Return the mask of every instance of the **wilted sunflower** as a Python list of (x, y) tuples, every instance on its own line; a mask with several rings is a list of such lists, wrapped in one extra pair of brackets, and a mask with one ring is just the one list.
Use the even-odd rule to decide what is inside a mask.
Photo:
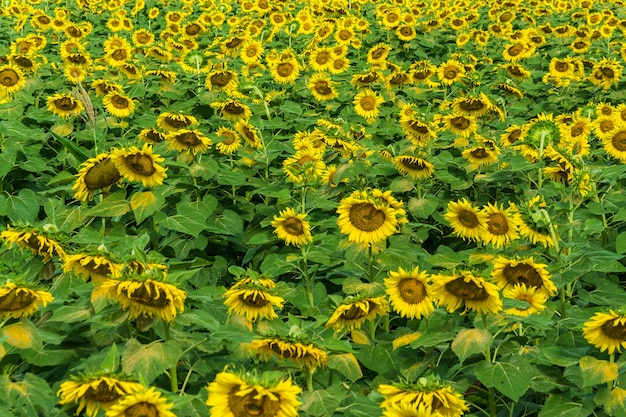
[(214, 381), (207, 385), (208, 397), (206, 403), (210, 408), (209, 412), (211, 417), (298, 417), (298, 409), (301, 404), (297, 397), (301, 392), (301, 388), (292, 384), (291, 379), (278, 379), (270, 377), (266, 374), (259, 376), (254, 373), (248, 372), (240, 375), (229, 372), (221, 372), (216, 376)]
[(405, 213), (402, 203), (391, 196), (391, 191), (384, 192), (377, 189), (369, 189), (364, 191), (356, 190), (348, 197), (342, 199), (337, 210), (338, 216), (337, 223), (341, 233), (348, 235), (348, 241), (368, 245), (376, 244), (385, 240), (396, 232), (401, 224), (406, 222)]
[(504, 290), (503, 295), (506, 298), (512, 299), (526, 303), (526, 307), (518, 306), (505, 310), (503, 313), (523, 317), (542, 312), (546, 308), (545, 304), (548, 298), (548, 296), (534, 287), (530, 287), (523, 284), (516, 284)]
[(555, 243), (549, 228), (549, 224), (545, 215), (540, 215), (541, 210), (545, 210), (546, 204), (542, 196), (537, 196), (522, 204), (518, 209), (521, 220), (519, 227), (519, 232), (522, 237), (527, 237), (533, 244), (540, 243), (545, 247), (554, 247)]
[(271, 358), (276, 358), (292, 360), (299, 366), (304, 365), (310, 370), (325, 366), (327, 362), (327, 353), (313, 344), (295, 340), (292, 337), (286, 338), (275, 336), (256, 339), (251, 342), (244, 345), (243, 347), (245, 351), (255, 354), (267, 361)]
[(315, 73), (310, 79), (307, 86), (314, 98), (319, 101), (327, 101), (332, 100), (338, 97), (338, 92), (333, 88), (333, 83), (330, 77), (323, 73)]
[(305, 219), (307, 215), (302, 213), (298, 214), (291, 208), (287, 208), (287, 209), (280, 211), (279, 215), (274, 216), (271, 226), (275, 228), (274, 233), (282, 240), (284, 240), (287, 245), (302, 246), (312, 242), (312, 237), (309, 223)]
[(519, 237), (518, 229), (521, 223), (521, 220), (514, 206), (505, 209), (503, 205), (489, 203), (481, 209), (487, 216), (486, 221), (487, 231), (481, 236), (481, 240), (485, 243), (490, 243), (495, 247), (502, 247), (507, 245), (512, 241)]
[(159, 131), (153, 128), (147, 128), (141, 130), (138, 135), (139, 139), (146, 143), (152, 144), (156, 144), (166, 140), (166, 136)]
[(229, 120), (238, 121), (243, 120), (247, 120), (251, 117), (252, 113), (249, 107), (237, 100), (230, 99), (223, 102), (215, 102), (211, 104), (211, 108), (212, 107), (219, 109), (221, 117)]
[(91, 87), (95, 90), (96, 96), (100, 96), (104, 97), (109, 93), (113, 91), (122, 93), (123, 87), (119, 84), (114, 84), (107, 80), (103, 79), (97, 79), (92, 82)]
[(132, 182), (141, 182), (144, 187), (154, 187), (162, 184), (167, 175), (165, 172), (167, 169), (158, 164), (164, 161), (164, 158), (157, 154), (153, 154), (151, 145), (145, 143), (141, 150), (136, 147), (132, 146), (128, 149), (116, 149), (111, 152), (110, 157), (121, 176), (125, 179)]
[(557, 289), (551, 280), (546, 264), (536, 263), (532, 257), (512, 260), (500, 256), (494, 261), (491, 276), (500, 289), (502, 289), (519, 284), (523, 284), (529, 288), (533, 288), (549, 296), (553, 296), (557, 293)]
[[(450, 417), (459, 417), (469, 410), (467, 402), (463, 399), (462, 395), (454, 391), (451, 386), (429, 375), (415, 383), (404, 383), (382, 384), (378, 386), (378, 391), (383, 395), (384, 399), (380, 405), (383, 409), (387, 409), (404, 405), (410, 405), (417, 410), (421, 409), (431, 411), (425, 416)], [(386, 414), (390, 417), (394, 414)]]
[(97, 254), (78, 253), (74, 254), (68, 254), (63, 263), (63, 272), (72, 272), (85, 280), (90, 279), (94, 284), (98, 285), (106, 280), (110, 277), (116, 278), (121, 276), (122, 270), (124, 265), (113, 260), (109, 257), (102, 254)]
[(337, 307), (327, 322), (325, 327), (331, 327), (336, 332), (340, 332), (344, 329), (350, 330), (359, 329), (365, 321), (373, 321), (377, 316), (386, 315), (389, 310), (389, 304), (385, 297), (380, 297), (358, 296), (360, 297), (350, 298)]
[(123, 397), (130, 394), (143, 391), (144, 387), (139, 383), (120, 379), (114, 376), (100, 375), (94, 375), (83, 377), (72, 377), (72, 380), (63, 382), (57, 394), (60, 398), (59, 404), (77, 403), (78, 407), (75, 413), (77, 415), (84, 409), (87, 416), (91, 417), (95, 417), (100, 408), (108, 410)]
[(497, 314), (502, 308), (502, 302), (499, 295), (497, 286), (487, 281), (483, 278), (475, 275), (469, 271), (464, 271), (458, 274), (448, 275), (440, 275), (433, 277), (433, 283), (432, 290), (433, 298), (437, 300), (438, 304), (444, 306), (449, 313), (453, 312), (463, 305), (466, 311), (470, 310), (485, 314)]
[(114, 405), (107, 410), (106, 417), (176, 417), (176, 415), (169, 410), (173, 407), (173, 403), (168, 403), (166, 399), (161, 397), (161, 393), (155, 390), (155, 387), (152, 387), (148, 390), (143, 390), (128, 394), (122, 398)]
[(6, 282), (0, 289), (0, 322), (10, 318), (15, 318), (28, 317), (38, 311), (40, 307), (44, 307), (49, 303), (53, 301), (53, 297), (49, 292), (36, 290), (20, 285), (19, 286), (12, 282)]
[(356, 114), (366, 119), (368, 123), (372, 123), (378, 115), (380, 111), (380, 106), (384, 103), (384, 99), (369, 88), (365, 88), (360, 92), (355, 95), (353, 102)]
[(232, 286), (224, 295), (225, 300), (224, 303), (228, 308), (229, 312), (237, 315), (246, 317), (249, 321), (253, 322), (259, 319), (274, 319), (278, 317), (273, 307), (283, 308), (284, 298), (272, 294), (271, 291), (276, 285), (271, 279), (260, 277), (255, 279), (248, 277), (244, 277)]
[(413, 115), (405, 116), (404, 115), (400, 117), (400, 124), (404, 133), (407, 135), (409, 140), (418, 146), (428, 146), (429, 141), (436, 138), (435, 130), (426, 122), (421, 120)]
[(432, 177), (434, 170), (434, 166), (429, 162), (422, 158), (409, 155), (401, 155), (393, 158), (393, 162), (400, 174), (407, 176), (413, 179), (422, 179)]
[(119, 92), (115, 91), (111, 91), (103, 97), (103, 103), (105, 110), (114, 116), (122, 118), (128, 117), (134, 113), (135, 107), (134, 101), (129, 97)]
[(199, 124), (196, 118), (192, 116), (178, 113), (168, 112), (162, 112), (157, 118), (157, 126), (163, 130), (169, 132), (176, 131), (180, 129), (185, 129), (193, 125)]
[(108, 189), (112, 185), (119, 181), (121, 177), (120, 173), (108, 153), (103, 153), (94, 158), (91, 158), (84, 162), (81, 169), (76, 175), (76, 182), (72, 188), (74, 192), (74, 198), (81, 201), (92, 201), (95, 191)]
[(478, 241), (482, 240), (487, 231), (487, 225), (488, 217), (487, 213), (479, 210), (464, 198), (456, 202), (450, 200), (444, 217), (451, 225), (454, 231), (454, 234), (463, 238)]
[(49, 261), (55, 256), (59, 256), (62, 260), (66, 257), (66, 253), (61, 244), (38, 228), (30, 226), (12, 226), (8, 225), (7, 230), (0, 232), (0, 237), (9, 248), (12, 248), (14, 244), (20, 247), (20, 249), (27, 249), (39, 256), (42, 256), (44, 263)]
[(91, 296), (93, 300), (101, 298), (115, 299), (125, 311), (129, 309), (131, 318), (150, 318), (155, 317), (170, 324), (175, 320), (178, 310), (181, 314), (184, 310), (184, 302), (187, 296), (186, 292), (171, 284), (154, 280), (138, 274), (125, 274), (118, 278), (112, 278), (104, 282), (99, 286), (94, 288)]
[(14, 65), (6, 65), (0, 66), (0, 92), (3, 92), (5, 94), (10, 94), (21, 90), (25, 86), (26, 82), (24, 75), (21, 69)]
[(67, 119), (71, 116), (76, 115), (84, 111), (84, 107), (82, 103), (71, 95), (67, 93), (60, 93), (47, 97), (47, 109), (59, 117)]
[(443, 128), (451, 131), (452, 132), (465, 138), (467, 138), (478, 130), (478, 124), (475, 117), (467, 116), (460, 115), (455, 113), (451, 113), (443, 117), (444, 124)]
[(583, 325), (583, 335), (586, 340), (595, 347), (600, 349), (601, 352), (607, 350), (611, 356), (616, 349), (620, 353), (622, 347), (626, 348), (626, 315), (621, 311), (616, 312), (610, 309), (609, 313), (598, 312)]
[(187, 129), (182, 129), (168, 133), (165, 137), (171, 149), (181, 152), (184, 151), (194, 155), (200, 152), (204, 152), (212, 145), (212, 141), (201, 132), (195, 129), (191, 130)]
[(412, 271), (408, 272), (399, 267), (397, 271), (389, 271), (389, 277), (384, 279), (384, 284), (393, 309), (403, 317), (411, 319), (420, 319), (431, 314), (434, 310), (433, 299), (431, 293), (429, 279), (429, 275), (423, 271), (419, 271), (419, 267), (415, 267)]

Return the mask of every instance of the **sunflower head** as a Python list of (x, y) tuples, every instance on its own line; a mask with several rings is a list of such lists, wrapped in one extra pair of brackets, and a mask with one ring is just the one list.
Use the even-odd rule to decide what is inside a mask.
[(224, 304), (228, 307), (229, 312), (244, 317), (251, 322), (261, 319), (274, 319), (278, 317), (273, 307), (282, 308), (285, 300), (280, 296), (274, 295), (276, 284), (271, 279), (251, 273), (247, 276), (242, 278), (233, 285), (224, 295)]

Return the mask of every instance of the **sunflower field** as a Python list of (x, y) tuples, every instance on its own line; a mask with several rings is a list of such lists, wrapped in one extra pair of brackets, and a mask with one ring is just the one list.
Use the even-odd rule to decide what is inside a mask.
[(68, 416), (107, 417), (291, 417), (626, 416), (626, 356), (626, 223), (626, 4), (619, 0), (1, 0), (0, 27), (0, 417)]

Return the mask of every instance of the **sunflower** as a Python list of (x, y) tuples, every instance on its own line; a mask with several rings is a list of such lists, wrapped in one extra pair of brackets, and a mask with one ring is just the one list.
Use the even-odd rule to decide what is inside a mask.
[(382, 242), (395, 233), (401, 224), (406, 223), (405, 213), (402, 203), (391, 196), (391, 191), (383, 192), (377, 189), (369, 189), (364, 191), (356, 190), (348, 197), (342, 199), (337, 210), (338, 216), (337, 223), (341, 233), (348, 235), (348, 241), (361, 244), (370, 245)]
[(236, 90), (238, 85), (238, 78), (236, 72), (228, 70), (222, 69), (211, 71), (207, 76), (205, 80), (205, 87), (210, 91), (216, 90), (217, 91), (223, 91), (227, 93), (230, 93)]
[(610, 309), (609, 313), (598, 312), (583, 325), (583, 335), (587, 342), (600, 349), (601, 352), (607, 350), (611, 356), (616, 349), (620, 353), (622, 347), (626, 348), (626, 314), (620, 311), (616, 312)]
[[(454, 391), (450, 385), (446, 384), (434, 377), (430, 376), (419, 379), (416, 383), (403, 382), (390, 384), (382, 384), (378, 386), (378, 391), (382, 394), (384, 398), (380, 405), (383, 409), (388, 410), (396, 408), (401, 410), (405, 410), (410, 406), (415, 410), (422, 410), (428, 414), (418, 414), (416, 416), (459, 417), (469, 410), (467, 402), (463, 399), (462, 395)], [(386, 413), (385, 417), (392, 417), (400, 416), (404, 417), (404, 414), (392, 414)], [(411, 417), (415, 417), (417, 414), (407, 414)]]
[(503, 295), (506, 298), (516, 300), (527, 304), (524, 306), (518, 306), (505, 310), (504, 313), (506, 314), (524, 317), (540, 313), (546, 308), (545, 304), (548, 298), (546, 294), (533, 287), (528, 287), (523, 284), (516, 284), (504, 290)]
[(150, 47), (154, 43), (155, 39), (155, 35), (145, 28), (141, 28), (133, 32), (131, 39), (133, 43), (136, 47), (140, 47), (145, 48)]
[(3, 321), (12, 318), (28, 317), (38, 311), (40, 307), (46, 307), (47, 304), (53, 301), (53, 297), (49, 292), (36, 290), (23, 286), (19, 286), (12, 282), (6, 282), (0, 289), (0, 320)]
[(497, 286), (487, 281), (483, 278), (475, 275), (469, 271), (463, 271), (459, 274), (447, 275), (440, 275), (433, 277), (432, 293), (438, 304), (443, 305), (450, 314), (463, 305), (466, 311), (470, 310), (485, 314), (497, 314), (502, 308), (502, 302), (499, 295)]
[(91, 201), (96, 190), (106, 190), (121, 179), (121, 175), (108, 153), (103, 153), (93, 158), (91, 158), (84, 162), (80, 170), (76, 175), (76, 182), (72, 188), (74, 192), (74, 198), (81, 201)]
[(402, 317), (406, 317), (410, 319), (420, 319), (429, 315), (434, 311), (433, 300), (430, 287), (429, 276), (425, 271), (419, 271), (419, 267), (415, 267), (412, 271), (408, 272), (399, 267), (397, 271), (389, 271), (389, 277), (384, 279), (384, 284), (392, 306), (394, 311), (398, 312)]
[(439, 79), (442, 83), (446, 85), (450, 85), (465, 78), (465, 68), (463, 64), (456, 60), (450, 59), (439, 66), (437, 70), (437, 75)]
[(427, 146), (430, 140), (435, 139), (437, 135), (434, 129), (426, 122), (421, 120), (414, 115), (400, 116), (400, 124), (403, 131), (414, 144), (418, 146)]
[(393, 163), (400, 174), (407, 176), (413, 179), (423, 179), (431, 177), (434, 172), (434, 165), (422, 158), (409, 155), (400, 155), (393, 158)]
[(620, 123), (610, 131), (606, 132), (602, 139), (602, 143), (605, 150), (607, 154), (615, 158), (621, 160), (619, 161), (626, 164), (626, 125)]
[(252, 114), (250, 108), (246, 105), (237, 100), (230, 99), (223, 102), (215, 102), (211, 104), (211, 106), (220, 110), (220, 114), (223, 118), (234, 121), (247, 120), (251, 117)]
[(129, 273), (117, 278), (111, 278), (92, 290), (91, 300), (102, 298), (114, 299), (119, 303), (123, 310), (130, 310), (130, 318), (148, 318), (155, 317), (170, 324), (175, 320), (178, 310), (181, 314), (184, 310), (184, 302), (187, 296), (186, 292), (171, 284), (147, 278), (148, 274)]
[(430, 78), (434, 77), (437, 73), (437, 67), (428, 60), (421, 60), (411, 64), (409, 73), (412, 75), (414, 84), (425, 84), (429, 87), (433, 88), (438, 86), (440, 84)]
[(487, 227), (488, 215), (484, 211), (480, 211), (464, 198), (456, 202), (450, 200), (444, 217), (450, 224), (454, 230), (454, 234), (463, 238), (478, 241), (482, 240), (487, 231)]
[(373, 84), (384, 80), (384, 75), (379, 71), (375, 69), (370, 69), (372, 70), (362, 73), (358, 73), (352, 76), (351, 82), (355, 87), (360, 88), (365, 87), (369, 87)]
[(547, 296), (553, 296), (557, 294), (557, 289), (551, 280), (550, 275), (547, 270), (547, 265), (535, 262), (532, 257), (513, 260), (500, 256), (495, 259), (491, 273), (491, 277), (500, 289), (505, 289), (518, 284), (522, 284), (529, 288), (533, 288)]
[(415, 404), (409, 403), (397, 403), (391, 404), (386, 407), (382, 410), (383, 414), (381, 415), (384, 417), (430, 417), (434, 415), (430, 407), (424, 403), (420, 402)]
[(132, 146), (128, 149), (116, 149), (111, 152), (110, 157), (121, 176), (125, 179), (132, 182), (141, 182), (144, 187), (154, 187), (163, 183), (163, 180), (168, 177), (165, 172), (167, 169), (158, 164), (164, 161), (164, 158), (157, 154), (153, 154), (151, 145), (145, 143), (141, 150), (136, 147)]
[(78, 253), (67, 255), (63, 263), (63, 272), (72, 272), (76, 275), (80, 276), (83, 280), (91, 279), (94, 284), (98, 285), (106, 280), (110, 277), (116, 278), (121, 276), (124, 265), (113, 260), (110, 257), (103, 254), (97, 254)]
[(264, 52), (263, 45), (261, 42), (253, 39), (249, 39), (244, 42), (240, 51), (239, 55), (242, 61), (246, 64), (254, 64), (259, 63)]
[(20, 68), (15, 65), (10, 64), (6, 65), (0, 66), (0, 92), (3, 92), (5, 94), (10, 94), (21, 90), (25, 86), (26, 82), (24, 74)]
[(300, 65), (295, 57), (292, 57), (288, 59), (280, 59), (276, 61), (268, 62), (269, 66), (270, 74), (275, 81), (280, 84), (294, 84), (299, 74), (301, 69)]
[(255, 127), (251, 125), (245, 120), (239, 120), (235, 125), (235, 130), (240, 133), (247, 144), (254, 149), (258, 149), (263, 147), (263, 142), (260, 137), (258, 131)]
[(338, 97), (338, 93), (333, 86), (333, 83), (330, 77), (323, 73), (315, 73), (310, 79), (307, 86), (314, 98), (319, 101), (327, 101), (332, 100)]
[(510, 63), (502, 66), (505, 70), (508, 76), (514, 79), (519, 80), (523, 80), (532, 76), (532, 73), (526, 69), (519, 63)]
[(326, 352), (313, 344), (296, 340), (290, 337), (286, 338), (275, 336), (257, 339), (243, 346), (244, 350), (257, 355), (267, 361), (271, 358), (275, 358), (293, 360), (299, 366), (303, 365), (311, 371), (317, 368), (326, 366), (328, 356)]
[(152, 417), (177, 417), (169, 409), (173, 407), (173, 403), (168, 403), (166, 399), (161, 397), (161, 393), (155, 390), (155, 387), (152, 387), (148, 390), (143, 390), (128, 394), (122, 398), (114, 405), (109, 408), (106, 413), (106, 417), (127, 417), (131, 416)]
[(162, 129), (169, 132), (175, 131), (179, 129), (185, 129), (193, 125), (199, 124), (196, 118), (192, 116), (178, 113), (168, 112), (162, 112), (157, 118), (157, 126)]
[(469, 162), (474, 165), (478, 167), (488, 166), (493, 164), (498, 161), (498, 156), (500, 153), (499, 149), (488, 146), (482, 145), (478, 145), (470, 148), (466, 149), (462, 152), (462, 156)]
[(62, 260), (66, 258), (66, 253), (60, 243), (46, 233), (38, 228), (30, 226), (12, 226), (8, 225), (6, 230), (1, 232), (0, 237), (10, 249), (16, 244), (20, 249), (27, 249), (36, 255), (43, 257), (44, 263), (49, 262), (54, 256), (58, 256)]
[(91, 87), (95, 90), (96, 96), (105, 96), (109, 93), (113, 91), (121, 93), (123, 91), (123, 87), (119, 84), (114, 84), (107, 80), (103, 79), (97, 79), (92, 82)]
[(333, 54), (331, 48), (327, 47), (317, 47), (310, 52), (309, 59), (309, 66), (315, 71), (321, 72), (329, 70), (332, 64)]
[(309, 223), (305, 219), (307, 215), (305, 214), (298, 214), (291, 208), (287, 208), (274, 217), (271, 226), (275, 228), (274, 233), (288, 245), (302, 246), (312, 242), (312, 237)]
[(128, 117), (134, 113), (135, 107), (134, 101), (129, 97), (117, 91), (111, 91), (103, 97), (103, 103), (105, 110), (114, 116), (122, 118)]
[(273, 295), (271, 292), (276, 285), (271, 279), (262, 277), (257, 278), (243, 277), (228, 290), (224, 294), (224, 303), (228, 308), (229, 313), (233, 313), (239, 316), (243, 316), (250, 321), (253, 322), (259, 319), (274, 319), (278, 317), (273, 307), (282, 308), (285, 300), (282, 297)]
[(493, 105), (487, 96), (482, 92), (476, 97), (458, 97), (452, 102), (451, 106), (455, 113), (461, 115), (468, 117), (481, 117), (488, 113), (493, 106)]
[(481, 209), (487, 216), (487, 231), (482, 235), (481, 240), (485, 243), (490, 243), (495, 247), (502, 247), (507, 245), (512, 241), (519, 237), (518, 230), (521, 220), (514, 206), (504, 209), (504, 205), (499, 206), (496, 204), (489, 203)]
[(546, 216), (540, 215), (541, 211), (545, 210), (546, 204), (542, 196), (536, 196), (518, 207), (519, 214), (522, 221), (519, 226), (519, 232), (522, 237), (526, 237), (534, 244), (539, 243), (546, 247), (554, 247), (555, 243), (545, 217)]
[(216, 132), (216, 136), (221, 137), (226, 139), (216, 144), (216, 149), (221, 153), (227, 155), (231, 155), (241, 148), (242, 144), (241, 140), (238, 134), (235, 130), (224, 127), (220, 127)]
[(454, 113), (449, 114), (444, 116), (443, 121), (444, 125), (443, 128), (448, 130), (464, 138), (468, 138), (470, 136), (478, 130), (478, 124), (475, 117), (470, 116), (466, 116)]
[(239, 375), (229, 372), (221, 372), (216, 376), (214, 381), (207, 385), (208, 397), (206, 403), (210, 408), (209, 412), (211, 417), (298, 417), (298, 409), (301, 404), (297, 397), (301, 392), (301, 388), (292, 384), (291, 379), (279, 379), (268, 377), (266, 373), (260, 376), (254, 373), (249, 372)]
[(613, 85), (621, 81), (623, 68), (615, 59), (604, 59), (594, 64), (588, 79), (595, 85), (600, 86), (604, 89), (608, 89)]
[(287, 179), (298, 184), (307, 183), (313, 183), (319, 179), (325, 167), (321, 153), (315, 150), (301, 149), (294, 156), (287, 158), (283, 161), (283, 171), (286, 175)]
[(54, 114), (62, 118), (67, 119), (71, 116), (76, 115), (84, 111), (84, 107), (82, 103), (71, 95), (67, 93), (60, 93), (47, 97), (47, 108)]
[(332, 59), (331, 63), (328, 69), (332, 74), (340, 74), (346, 71), (350, 66), (350, 62), (347, 58), (343, 56), (339, 56)]
[(522, 59), (531, 57), (535, 51), (535, 46), (523, 40), (519, 40), (513, 43), (506, 44), (502, 53), (504, 60), (508, 62), (515, 63)]
[(353, 102), (356, 114), (366, 119), (368, 123), (372, 123), (378, 115), (380, 110), (378, 107), (384, 103), (384, 99), (371, 89), (366, 88), (355, 95)]
[(181, 130), (173, 131), (166, 135), (167, 142), (171, 149), (181, 152), (185, 151), (193, 155), (204, 152), (212, 145), (212, 141), (198, 130), (194, 129), (179, 129)]
[(73, 377), (72, 380), (63, 382), (57, 394), (60, 398), (59, 404), (78, 403), (78, 407), (75, 413), (77, 415), (84, 409), (87, 416), (91, 417), (95, 417), (101, 407), (105, 412), (126, 395), (143, 391), (144, 387), (139, 383), (131, 381), (119, 379), (118, 377), (103, 375), (93, 375), (84, 377)]
[(392, 48), (390, 45), (383, 43), (379, 43), (370, 48), (367, 54), (367, 63), (372, 65), (379, 64), (385, 62)]
[(352, 298), (345, 301), (337, 307), (327, 322), (325, 327), (331, 327), (336, 332), (341, 332), (345, 327), (349, 330), (359, 329), (365, 321), (372, 321), (378, 316), (387, 314), (389, 309), (388, 302), (385, 297), (377, 297), (359, 296), (361, 297)]
[(138, 138), (144, 142), (150, 144), (156, 144), (166, 140), (166, 136), (162, 133), (154, 128), (147, 128), (141, 130), (138, 135)]

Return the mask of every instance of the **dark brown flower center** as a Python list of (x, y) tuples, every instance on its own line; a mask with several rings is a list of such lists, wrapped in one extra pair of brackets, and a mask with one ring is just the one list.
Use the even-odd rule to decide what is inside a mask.
[(191, 23), (185, 27), (185, 33), (190, 36), (194, 36), (198, 34), (201, 30), (201, 28), (198, 24), (194, 23)]
[(153, 129), (145, 133), (145, 137), (150, 141), (154, 143), (158, 143), (163, 141), (165, 139), (164, 135), (157, 131)]
[(164, 289), (159, 287), (151, 282), (145, 282), (142, 286), (138, 288), (131, 293), (129, 289), (118, 289), (118, 291), (124, 294), (132, 301), (146, 306), (159, 308), (163, 308), (169, 305), (170, 302)]
[(471, 99), (466, 99), (459, 102), (459, 105), (461, 109), (469, 112), (474, 111), (478, 111), (483, 109), (487, 107), (487, 104), (480, 99), (470, 98)]
[(488, 218), (487, 224), (489, 232), (495, 235), (506, 235), (509, 229), (509, 224), (506, 216), (500, 213), (491, 213)]
[(142, 33), (137, 34), (136, 39), (138, 44), (147, 44), (151, 42), (152, 40), (151, 36), (149, 34), (141, 32)]
[(105, 403), (115, 401), (122, 397), (123, 394), (118, 393), (119, 387), (110, 386), (104, 381), (100, 381), (95, 389), (90, 386), (86, 391), (84, 395), (88, 400), (95, 401), (101, 403)]
[(277, 400), (273, 400), (267, 395), (260, 396), (260, 394), (255, 390), (243, 396), (237, 394), (239, 391), (239, 387), (234, 387), (228, 395), (228, 407), (234, 417), (274, 417), (278, 416), (281, 410), (281, 403), (279, 394), (274, 393), (278, 398)]
[(508, 265), (503, 269), (502, 274), (509, 284), (513, 285), (520, 283), (530, 287), (541, 288), (543, 287), (543, 280), (540, 275), (534, 267), (526, 263), (520, 263), (515, 266)]
[(626, 150), (626, 132), (625, 130), (621, 130), (612, 137), (611, 142), (614, 148), (619, 151), (621, 152), (625, 152)]
[(38, 16), (37, 19), (38, 23), (45, 25), (49, 24), (51, 21), (49, 17), (44, 15), (40, 16)]
[(464, 227), (472, 229), (478, 227), (480, 223), (478, 216), (472, 210), (461, 209), (457, 215), (458, 220)]
[(229, 71), (221, 71), (212, 75), (210, 78), (211, 84), (219, 87), (223, 87), (227, 85), (233, 78), (233, 74)]
[(304, 226), (302, 220), (295, 217), (291, 217), (282, 222), (282, 227), (290, 234), (296, 236), (302, 235), (304, 232)]
[(410, 157), (406, 158), (402, 158), (400, 159), (400, 163), (406, 168), (412, 171), (417, 171), (428, 170), (428, 165), (422, 160), (418, 158)]
[(470, 154), (473, 158), (478, 159), (485, 159), (490, 157), (490, 153), (487, 149), (483, 147), (479, 147), (471, 151)]
[(330, 60), (331, 56), (330, 53), (326, 52), (320, 52), (315, 55), (315, 62), (319, 65), (323, 65), (327, 64)]
[(359, 102), (359, 103), (363, 110), (367, 111), (371, 111), (376, 109), (376, 101), (374, 97), (370, 96), (364, 96)]
[(87, 189), (92, 190), (101, 189), (109, 186), (117, 182), (122, 177), (111, 159), (107, 157), (93, 166), (86, 174), (84, 177), (84, 182)]
[(142, 402), (133, 405), (124, 410), (124, 417), (159, 417), (160, 415), (158, 408), (154, 404), (146, 402)]
[(15, 288), (7, 294), (1, 297), (0, 298), (0, 312), (17, 311), (31, 305), (35, 300), (35, 295), (29, 290), (21, 288)]
[(89, 261), (89, 262), (84, 265), (81, 265), (82, 267), (95, 274), (103, 276), (107, 276), (111, 274), (111, 270), (110, 265), (106, 263), (100, 264), (98, 264), (92, 260)]
[(276, 71), (281, 77), (289, 77), (294, 71), (294, 66), (290, 63), (284, 62), (282, 63), (281, 63), (277, 66)]
[(454, 79), (457, 77), (458, 71), (456, 68), (448, 67), (447, 67), (444, 72), (444, 77), (447, 79), (453, 80)]
[(11, 87), (15, 85), (19, 82), (20, 78), (17, 72), (14, 70), (10, 68), (6, 68), (1, 71), (0, 72), (0, 84), (6, 87)]
[(518, 55), (522, 53), (524, 49), (524, 47), (520, 44), (516, 44), (507, 49), (509, 55), (513, 57)]
[(243, 295), (243, 294), (239, 296), (239, 300), (248, 306), (253, 307), (260, 308), (264, 307), (270, 303), (261, 292), (257, 291), (253, 291), (252, 294), (247, 294)]
[(470, 127), (471, 125), (471, 120), (465, 117), (461, 116), (456, 116), (458, 117), (455, 117), (450, 120), (450, 124), (455, 128), (459, 130), (464, 130)]
[(350, 306), (347, 310), (343, 311), (341, 315), (341, 319), (346, 320), (357, 320), (362, 318), (366, 316), (369, 310), (371, 302), (367, 301), (368, 308), (366, 312), (361, 308), (354, 304)]
[[(66, 59), (70, 62), (77, 65), (83, 65), (87, 62), (87, 58), (82, 54), (71, 54), (73, 55), (69, 55)], [(19, 64), (20, 66), (24, 66), (25, 65)], [(32, 66), (32, 61), (31, 64)]]
[(564, 73), (568, 71), (570, 67), (568, 62), (558, 61), (557, 61), (554, 66), (555, 70), (558, 72)]
[(230, 102), (223, 107), (224, 111), (229, 114), (236, 115), (240, 115), (244, 113), (245, 109), (241, 106), (236, 103)]
[(472, 280), (466, 282), (464, 277), (459, 277), (445, 284), (445, 287), (448, 292), (457, 297), (467, 301), (483, 301), (488, 299), (489, 295), (485, 289)]
[(153, 158), (149, 155), (139, 153), (137, 154), (132, 154), (124, 157), (124, 161), (127, 168), (131, 170), (134, 173), (143, 176), (149, 177), (156, 172), (156, 168), (154, 164)]
[(328, 84), (328, 82), (324, 80), (319, 80), (315, 82), (314, 87), (315, 91), (321, 95), (328, 95), (332, 93), (332, 90)]
[(424, 300), (427, 295), (425, 286), (422, 282), (415, 278), (409, 277), (400, 280), (398, 284), (398, 288), (400, 295), (401, 299), (408, 304), (418, 304)]
[(350, 224), (355, 228), (361, 231), (370, 232), (380, 229), (384, 224), (386, 220), (385, 212), (376, 208), (372, 203), (366, 202), (354, 204), (349, 211)]
[(123, 49), (116, 49), (111, 55), (112, 59), (118, 61), (123, 61), (127, 59), (127, 54), (125, 50)]
[(614, 319), (604, 323), (601, 327), (602, 333), (606, 336), (610, 338), (615, 340), (619, 340), (623, 341), (626, 340), (626, 326), (619, 324), (619, 319)]
[(129, 104), (130, 104), (128, 99), (118, 94), (115, 94), (111, 99), (111, 103), (115, 108), (124, 110), (129, 108)]

